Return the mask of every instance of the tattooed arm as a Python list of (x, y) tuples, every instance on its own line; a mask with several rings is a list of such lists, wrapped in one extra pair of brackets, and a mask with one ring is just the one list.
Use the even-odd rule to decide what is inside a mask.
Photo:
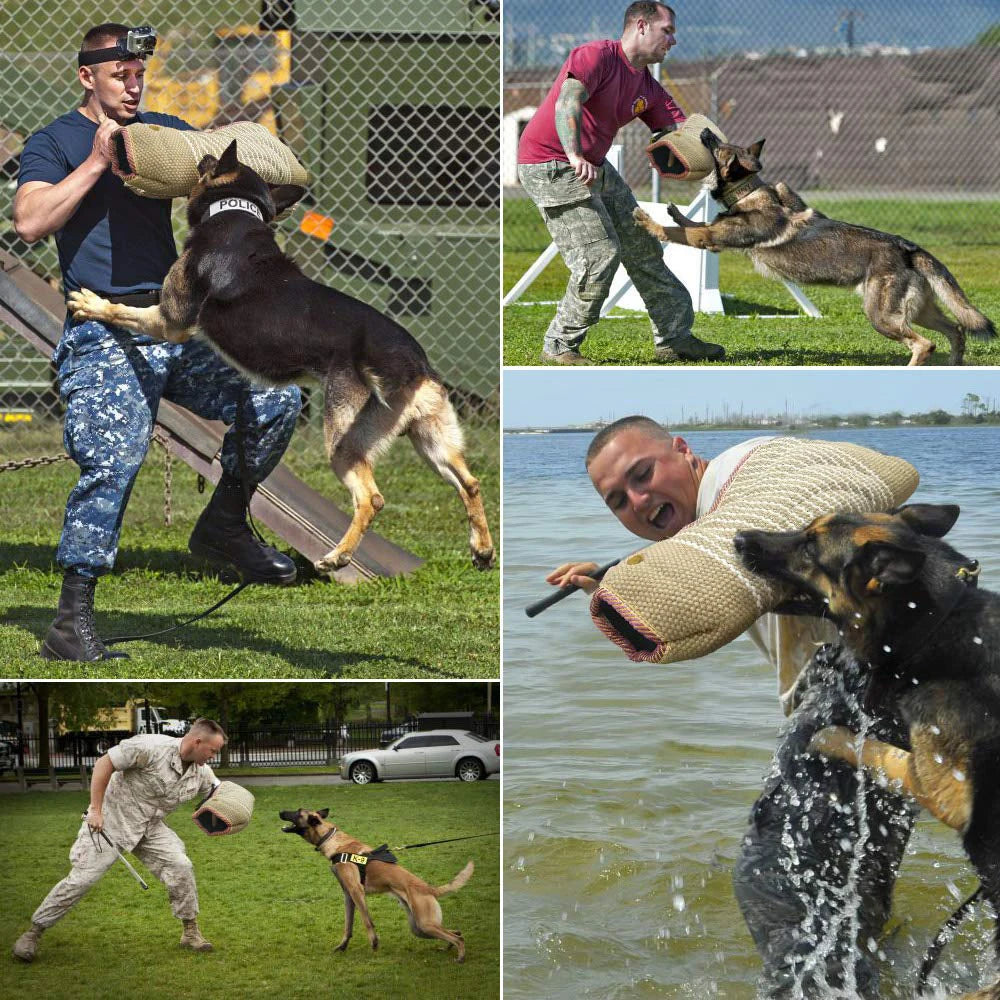
[(583, 158), (580, 149), (580, 124), (582, 113), (582, 106), (589, 96), (583, 84), (575, 78), (567, 77), (560, 90), (555, 106), (555, 125), (558, 136), (577, 177), (588, 187), (596, 178), (598, 167)]

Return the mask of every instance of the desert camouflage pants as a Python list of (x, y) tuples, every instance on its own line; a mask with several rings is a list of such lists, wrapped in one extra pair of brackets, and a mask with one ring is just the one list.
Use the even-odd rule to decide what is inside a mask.
[[(146, 833), (131, 852), (165, 885), (174, 916), (181, 920), (197, 918), (199, 910), (193, 867), (179, 836), (162, 822), (157, 822)], [(69, 856), (72, 866), (70, 874), (54, 886), (32, 916), (32, 922), (46, 928), (52, 926), (67, 913), (116, 862), (121, 867), (120, 878), (131, 881), (132, 877), (117, 860), (114, 852), (103, 840), (99, 851), (84, 821)], [(137, 893), (142, 891), (137, 884), (132, 886)], [(113, 831), (108, 830), (109, 838), (115, 839)]]
[(690, 294), (663, 262), (660, 242), (633, 222), (632, 213), (637, 204), (633, 193), (615, 169), (605, 160), (589, 190), (581, 183), (568, 163), (551, 161), (539, 164), (521, 164), (517, 170), (523, 187), (539, 208), (551, 236), (571, 273), (566, 291), (545, 334), (544, 349), (552, 354), (579, 349), (589, 327), (597, 322), (619, 264), (623, 265), (646, 305), (653, 327), (655, 345), (661, 346), (690, 333), (694, 317)]
[(241, 479), (234, 423), (238, 414), (243, 432), (246, 469), (252, 484), (258, 484), (276, 467), (291, 437), (300, 408), (300, 393), (296, 386), (277, 388), (250, 387), (245, 377), (225, 363), (200, 339), (177, 345), (160, 342), (94, 321), (76, 323), (69, 319), (53, 358), (65, 407), (64, 446), (80, 469), (80, 477), (68, 500), (57, 559), (60, 566), (91, 577), (112, 569), (116, 558), (122, 519), (134, 481), (147, 452), (160, 400), (168, 399), (207, 419), (220, 420), (231, 426), (224, 440), (220, 462), (228, 473)]

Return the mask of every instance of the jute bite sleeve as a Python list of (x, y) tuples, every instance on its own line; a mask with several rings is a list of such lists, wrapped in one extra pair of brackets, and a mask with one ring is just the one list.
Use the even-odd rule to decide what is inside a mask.
[(743, 566), (732, 544), (737, 532), (747, 529), (776, 531), (799, 530), (816, 517), (831, 512), (860, 513), (889, 511), (906, 501), (918, 485), (918, 473), (908, 462), (854, 444), (779, 437), (751, 451), (720, 490), (712, 510), (673, 537), (636, 552), (608, 571), (591, 600), (590, 614), (597, 627), (635, 662), (669, 663), (703, 656), (733, 640), (757, 619), (792, 595), (786, 587), (756, 576)]

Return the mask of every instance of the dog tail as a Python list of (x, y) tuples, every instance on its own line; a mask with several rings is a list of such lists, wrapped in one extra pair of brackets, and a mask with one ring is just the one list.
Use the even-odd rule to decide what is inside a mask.
[(972, 306), (955, 278), (943, 264), (926, 251), (921, 251), (913, 255), (914, 266), (927, 279), (935, 293), (955, 316), (959, 324), (969, 336), (983, 340), (993, 339), (997, 336), (994, 324), (984, 315)]
[(462, 888), (470, 879), (473, 873), (474, 867), (473, 861), (471, 859), (464, 868), (449, 882), (443, 885), (431, 888), (433, 895), (437, 898)]

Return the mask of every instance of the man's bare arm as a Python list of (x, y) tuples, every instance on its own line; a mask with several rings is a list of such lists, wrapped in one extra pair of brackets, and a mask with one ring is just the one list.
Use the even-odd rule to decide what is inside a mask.
[(597, 166), (584, 159), (581, 154), (580, 139), (580, 125), (582, 114), (582, 106), (589, 95), (583, 84), (575, 78), (567, 77), (562, 86), (555, 105), (555, 125), (557, 134), (577, 177), (587, 186), (592, 184), (597, 175)]
[(110, 137), (121, 127), (115, 122), (104, 118), (99, 125), (91, 153), (83, 163), (62, 180), (55, 184), (38, 181), (28, 181), (17, 189), (13, 205), (13, 223), (18, 236), (29, 243), (42, 239), (61, 229), (76, 211), (80, 203), (111, 163)]

